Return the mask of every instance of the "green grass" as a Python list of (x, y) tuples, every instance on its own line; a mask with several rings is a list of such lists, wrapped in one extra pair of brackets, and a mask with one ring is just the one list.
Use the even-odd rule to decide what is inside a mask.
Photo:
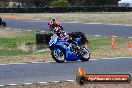
[(1, 49), (0, 52), (0, 56), (12, 56), (23, 55), (30, 54), (28, 52), (24, 52), (24, 51), (18, 49), (16, 50), (11, 50)]
[[(0, 49), (0, 56), (11, 56), (24, 55), (29, 53), (31, 52), (27, 52), (20, 49), (17, 47), (20, 46), (22, 43), (27, 44), (34, 44), (35, 42), (35, 32), (22, 31), (20, 32), (19, 33), (14, 35), (10, 35), (4, 36), (0, 35), (0, 47), (2, 47), (2, 49)], [(13, 32), (12, 30), (11, 32)]]
[[(101, 48), (111, 44), (111, 41), (108, 41), (111, 39), (108, 37), (88, 37), (89, 41), (89, 48), (90, 50), (94, 50), (101, 49)], [(103, 46), (102, 47), (102, 45), (103, 45)]]
[(0, 45), (5, 47), (6, 48), (14, 48), (18, 46), (19, 44), (24, 43), (35, 43), (35, 33), (33, 32), (29, 32), (23, 31), (20, 35), (9, 37), (4, 37), (0, 36), (0, 42), (1, 40)]

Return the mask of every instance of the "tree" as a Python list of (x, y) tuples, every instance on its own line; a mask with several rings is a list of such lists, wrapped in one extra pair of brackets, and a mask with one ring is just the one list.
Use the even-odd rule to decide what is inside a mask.
[(113, 5), (111, 6), (116, 5), (118, 5), (118, 1), (120, 0), (0, 0), (0, 7), (8, 7), (9, 2), (14, 2), (21, 3), (22, 7), (37, 7), (35, 8), (39, 7), (43, 7), (54, 6), (100, 6)]
[(53, 0), (32, 0), (32, 2), (30, 2), (36, 6), (34, 7), (46, 7), (50, 5), (52, 1)]
[(67, 0), (54, 0), (51, 4), (51, 6), (69, 6), (70, 5)]
[(3, 7), (8, 7), (9, 5), (9, 0), (0, 0), (0, 6)]

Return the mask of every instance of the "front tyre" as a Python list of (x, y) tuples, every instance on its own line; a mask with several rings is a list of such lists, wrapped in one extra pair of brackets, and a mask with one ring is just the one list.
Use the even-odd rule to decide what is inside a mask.
[(55, 61), (59, 63), (63, 63), (65, 60), (65, 55), (63, 51), (59, 49), (55, 50), (57, 49), (54, 50), (54, 48), (51, 52), (52, 57)]
[(82, 58), (80, 60), (84, 61), (88, 61), (90, 58), (90, 54), (88, 50), (84, 47), (83, 46), (82, 50), (81, 54), (82, 52)]

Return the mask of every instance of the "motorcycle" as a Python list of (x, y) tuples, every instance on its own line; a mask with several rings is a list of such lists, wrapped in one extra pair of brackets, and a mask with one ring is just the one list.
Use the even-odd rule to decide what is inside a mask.
[[(66, 39), (64, 38), (63, 38), (59, 40), (58, 41), (58, 37), (57, 34), (54, 34), (53, 37), (52, 35), (49, 43), (49, 47), (51, 51), (52, 58), (57, 62), (59, 63), (63, 63), (65, 60), (68, 61), (75, 61), (79, 60), (84, 61), (88, 61), (90, 58), (90, 54), (88, 50), (84, 47), (78, 47), (81, 49), (77, 49), (76, 45), (72, 43), (68, 43)], [(76, 37), (75, 42), (79, 43), (81, 39), (82, 38), (77, 38)]]
[(7, 26), (6, 23), (7, 22), (2, 21), (1, 20), (0, 25)]

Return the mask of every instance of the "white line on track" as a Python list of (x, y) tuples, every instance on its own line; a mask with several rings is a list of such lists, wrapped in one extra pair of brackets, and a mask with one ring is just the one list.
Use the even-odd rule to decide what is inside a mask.
[(113, 24), (107, 23), (104, 25), (114, 25), (121, 26), (125, 26), (122, 24)]
[(117, 36), (113, 35), (115, 36), (112, 37), (119, 37)]
[[(65, 81), (56, 81), (44, 82), (36, 82), (39, 84), (45, 84), (52, 83), (56, 83), (69, 82), (75, 82), (75, 80), (67, 80)], [(20, 84), (8, 84), (6, 85), (0, 85), (0, 87), (9, 86), (16, 86)], [(33, 83), (21, 83), (25, 85), (31, 85), (35, 83)]]
[(50, 63), (54, 63), (56, 61), (46, 61), (42, 62), (33, 62), (21, 63), (14, 63), (4, 64), (0, 64), (0, 66), (5, 65), (18, 65), (31, 64), (39, 64)]
[(8, 84), (8, 86), (15, 86), (19, 84), (17, 84)]
[(98, 37), (103, 36), (101, 35), (92, 35)]
[(42, 19), (40, 19), (33, 19), (37, 21), (40, 20)]
[(102, 23), (98, 23), (94, 22), (90, 22), (88, 23), (81, 23), (84, 24), (104, 24)]
[[(75, 80), (68, 80), (64, 81), (56, 81), (44, 82), (37, 82), (38, 84), (42, 84), (55, 83), (68, 82), (75, 82)], [(8, 84), (6, 85), (0, 85), (0, 87), (9, 86), (16, 86), (20, 84)], [(33, 83), (21, 83), (25, 85), (31, 85), (35, 83)]]
[(31, 30), (26, 30), (29, 31), (33, 31)]
[(65, 23), (81, 23), (78, 21), (72, 21), (70, 22), (62, 22)]
[(30, 63), (37, 64), (42, 64), (46, 62), (32, 62)]
[(122, 26), (132, 26), (132, 25), (128, 24), (119, 24)]
[(0, 87), (4, 87), (4, 85), (0, 85)]
[(44, 31), (39, 31), (42, 32), (46, 32)]
[(131, 24), (118, 24), (106, 23), (101, 23), (92, 22), (88, 23), (81, 23), (84, 24), (97, 24), (108, 25), (112, 25), (115, 26), (113, 25), (118, 26), (132, 26)]
[(7, 64), (0, 64), (1, 65), (19, 65), (28, 64), (30, 63), (11, 63)]
[(128, 38), (132, 38), (132, 37), (128, 37)]
[(23, 83), (27, 85), (32, 85), (34, 83)]
[(51, 81), (54, 83), (58, 83), (62, 81), (60, 81)]
[(12, 28), (6, 28), (8, 30)]
[(117, 59), (123, 58), (130, 59), (132, 58), (132, 57), (114, 57)]
[(65, 80), (68, 82), (74, 82), (76, 80)]
[[(114, 59), (112, 60), (117, 59), (119, 58), (117, 58), (100, 58), (103, 59), (107, 59), (105, 60)], [(98, 58), (98, 60), (99, 60), (99, 59)]]
[(34, 21), (27, 21), (30, 22), (46, 22), (48, 21), (36, 20)]
[(89, 59), (92, 60), (99, 60), (97, 59)]
[(18, 31), (23, 30), (21, 29), (12, 29)]
[(30, 64), (28, 63), (10, 63), (15, 65), (20, 64)]
[(56, 61), (47, 61), (44, 63), (54, 63)]
[(30, 64), (33, 63), (34, 64), (38, 64), (49, 63), (54, 63), (56, 61), (45, 61), (43, 62), (30, 62)]
[(47, 84), (49, 82), (37, 82), (40, 84)]

